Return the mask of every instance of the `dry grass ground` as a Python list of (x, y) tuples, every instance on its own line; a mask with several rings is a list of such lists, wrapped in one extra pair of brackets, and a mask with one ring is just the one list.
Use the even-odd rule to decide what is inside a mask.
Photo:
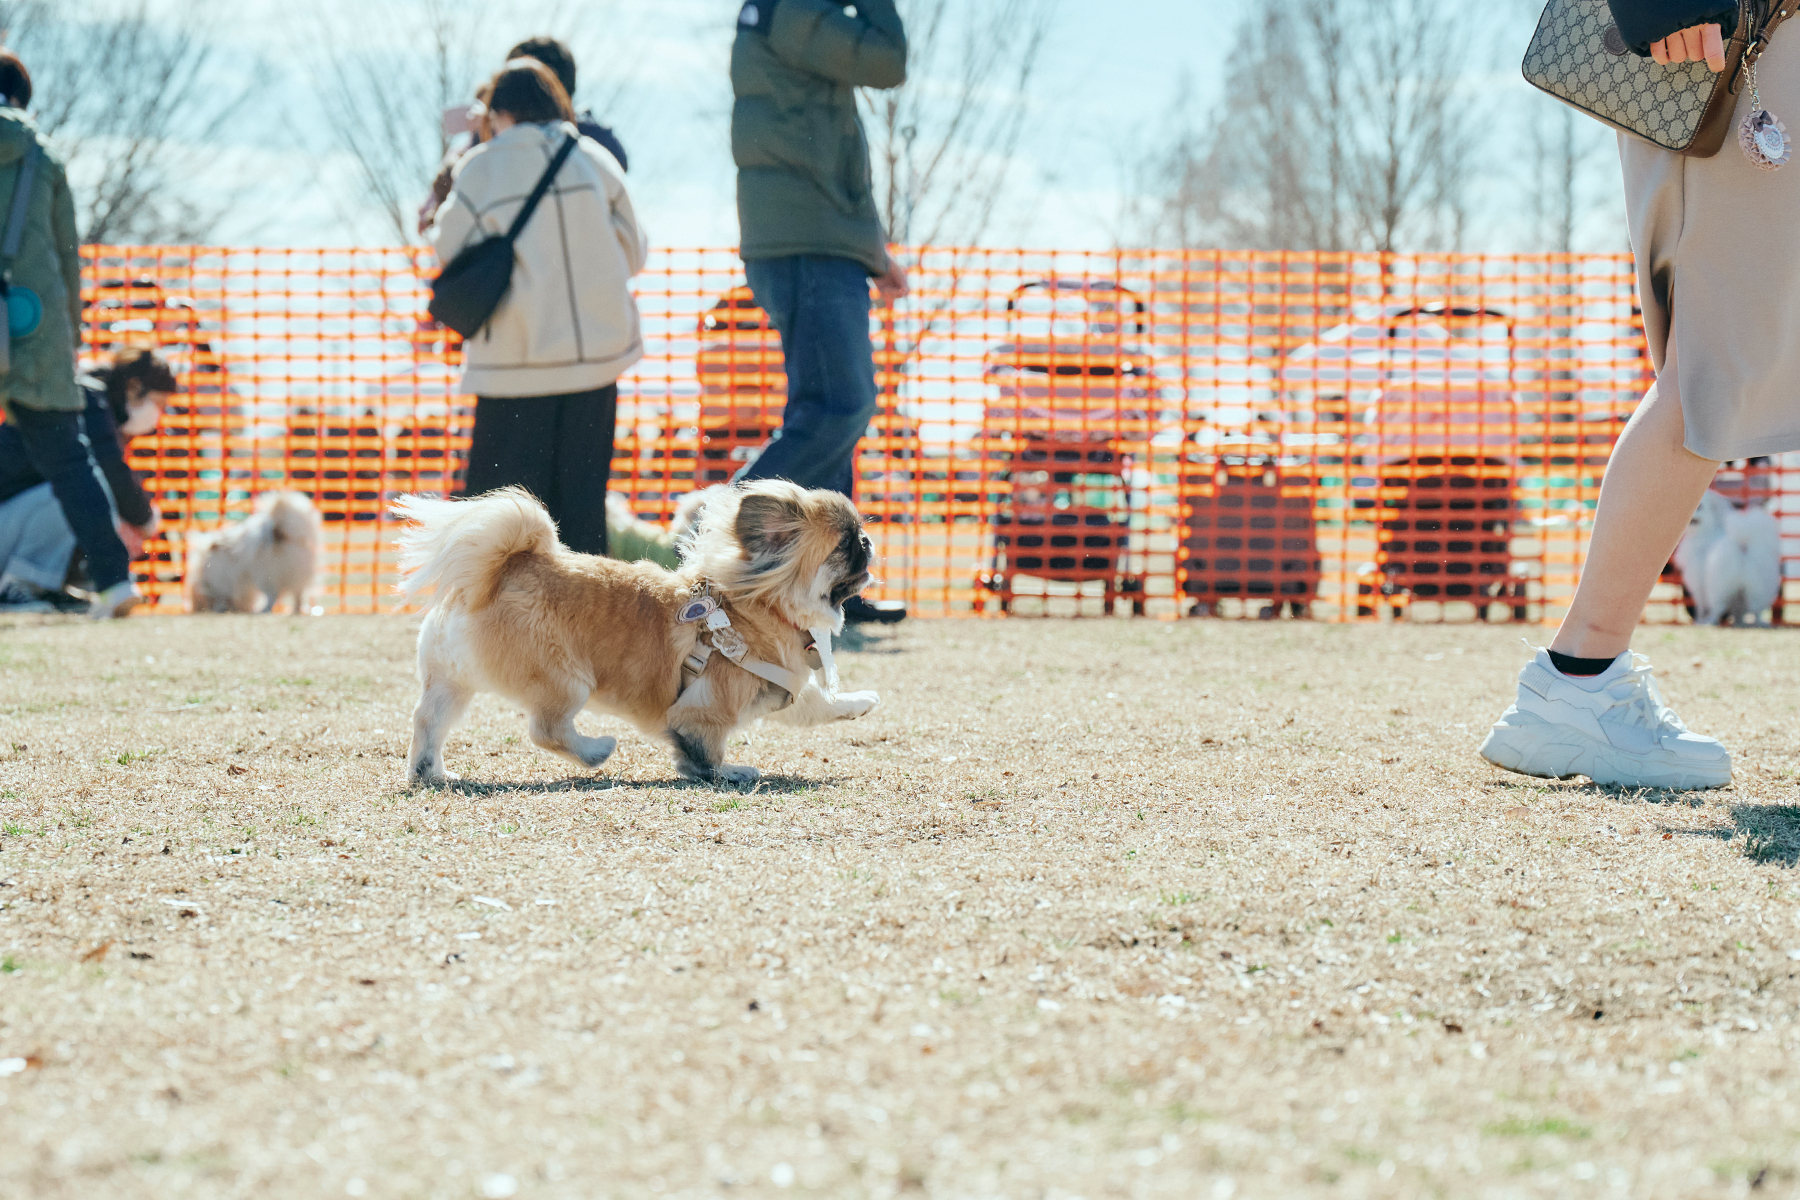
[(1643, 630), (1672, 700), (1696, 727), (1725, 733), (1739, 760), (1737, 784), (1713, 795), (1642, 795), (1501, 776), (1473, 754), (1524, 656), (1517, 629), (1120, 622), (910, 623), (841, 657), (847, 684), (885, 694), (870, 719), (811, 733), (761, 732), (742, 754), (770, 777), (741, 793), (679, 783), (664, 752), (632, 733), (604, 771), (582, 777), (523, 742), (523, 719), (484, 698), (448, 755), (469, 782), (443, 793), (398, 791), (412, 701), (409, 618), (147, 618), (100, 628), (32, 619), (0, 628), (0, 1060), (0, 1194), (9, 1197), (582, 1197), (759, 1195), (1006, 1197), (1516, 1196), (1695, 1197), (1800, 1193), (1797, 712), (1800, 644), (1791, 633)]

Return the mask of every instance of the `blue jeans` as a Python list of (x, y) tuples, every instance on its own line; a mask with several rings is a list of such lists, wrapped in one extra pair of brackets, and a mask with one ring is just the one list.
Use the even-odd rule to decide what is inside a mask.
[(801, 255), (747, 262), (745, 271), (756, 299), (780, 334), (787, 377), (788, 397), (782, 424), (755, 461), (736, 474), (736, 481), (781, 478), (811, 488), (826, 488), (854, 497), (854, 464), (858, 440), (866, 433), (878, 407), (870, 323), (870, 281), (865, 267), (852, 260), (833, 256)]
[(63, 586), (77, 541), (49, 482), (28, 489), (0, 504), (0, 574), (44, 590), (58, 590)]

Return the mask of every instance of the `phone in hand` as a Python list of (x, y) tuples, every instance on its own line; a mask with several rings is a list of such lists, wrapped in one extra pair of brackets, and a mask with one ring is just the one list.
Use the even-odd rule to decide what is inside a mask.
[(476, 130), (473, 117), (474, 106), (467, 103), (448, 107), (443, 110), (441, 118), (441, 127), (443, 138), (452, 138), (464, 133), (471, 133)]

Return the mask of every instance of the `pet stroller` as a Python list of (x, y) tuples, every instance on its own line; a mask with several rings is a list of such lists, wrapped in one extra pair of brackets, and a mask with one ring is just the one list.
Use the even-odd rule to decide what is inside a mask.
[(1284, 469), (1273, 456), (1259, 460), (1189, 452), (1181, 478), (1184, 527), (1177, 567), (1182, 594), (1194, 601), (1189, 615), (1205, 615), (1221, 600), (1240, 599), (1246, 603), (1263, 602), (1258, 615), (1273, 619), (1285, 602), (1295, 618), (1308, 616), (1322, 576), (1322, 562), (1318, 550), (1311, 476)]
[(1353, 509), (1357, 519), (1375, 519), (1377, 541), (1373, 572), (1358, 582), (1357, 615), (1370, 617), (1383, 602), (1400, 618), (1415, 600), (1470, 603), (1480, 621), (1491, 620), (1494, 603), (1506, 605), (1512, 620), (1527, 620), (1527, 582), (1515, 574), (1512, 540), (1518, 508), (1518, 449), (1524, 431), (1544, 428), (1514, 392), (1514, 320), (1506, 314), (1483, 308), (1434, 305), (1389, 311), (1380, 329), (1347, 328), (1352, 358), (1378, 386), (1353, 435), (1352, 475), (1364, 480)]
[(989, 387), (978, 444), (986, 478), (978, 494), (993, 496), (991, 560), (976, 580), (977, 597), (995, 597), (1002, 612), (1012, 612), (1021, 576), (1038, 581), (1046, 604), (1053, 595), (1073, 595), (1079, 606), (1088, 584), (1100, 584), (1104, 611), (1110, 615), (1121, 597), (1130, 599), (1134, 614), (1144, 612), (1144, 572), (1131, 566), (1133, 517), (1144, 518), (1145, 492), (1131, 477), (1153, 434), (1152, 374), (1148, 350), (1133, 339), (1146, 333), (1145, 303), (1134, 293), (1111, 280), (1052, 279), (1030, 282), (1014, 290), (1007, 303), (1008, 340), (988, 354), (985, 375)]

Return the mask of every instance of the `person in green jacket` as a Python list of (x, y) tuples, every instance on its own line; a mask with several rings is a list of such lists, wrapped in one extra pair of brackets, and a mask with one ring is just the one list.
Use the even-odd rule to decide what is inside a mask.
[[(895, 88), (906, 80), (907, 42), (894, 0), (750, 0), (741, 8), (730, 68), (734, 94), (732, 142), (738, 177), (741, 253), (752, 292), (780, 334), (789, 387), (782, 426), (736, 480), (777, 478), (853, 496), (856, 447), (877, 410), (878, 397), (870, 332), (870, 278), (886, 301), (906, 295), (907, 274), (888, 254), (886, 234), (875, 205), (867, 140), (857, 111), (856, 87)], [(844, 608), (847, 620), (893, 622), (905, 617), (904, 606), (854, 598)]]
[(0, 377), (0, 397), (7, 423), (16, 430), (32, 469), (47, 482), (87, 558), (88, 570), (99, 592), (88, 612), (97, 619), (124, 615), (142, 599), (130, 577), (130, 555), (116, 527), (112, 504), (95, 469), (83, 431), (84, 397), (76, 384), (76, 356), (82, 313), (78, 243), (73, 201), (63, 165), (25, 111), (32, 94), (30, 75), (12, 53), (0, 50), (0, 227), (11, 211), (29, 153), (38, 153), (19, 251), (9, 265), (12, 288), (29, 290), (42, 306), (35, 330), (14, 332), (10, 346), (10, 366)]

